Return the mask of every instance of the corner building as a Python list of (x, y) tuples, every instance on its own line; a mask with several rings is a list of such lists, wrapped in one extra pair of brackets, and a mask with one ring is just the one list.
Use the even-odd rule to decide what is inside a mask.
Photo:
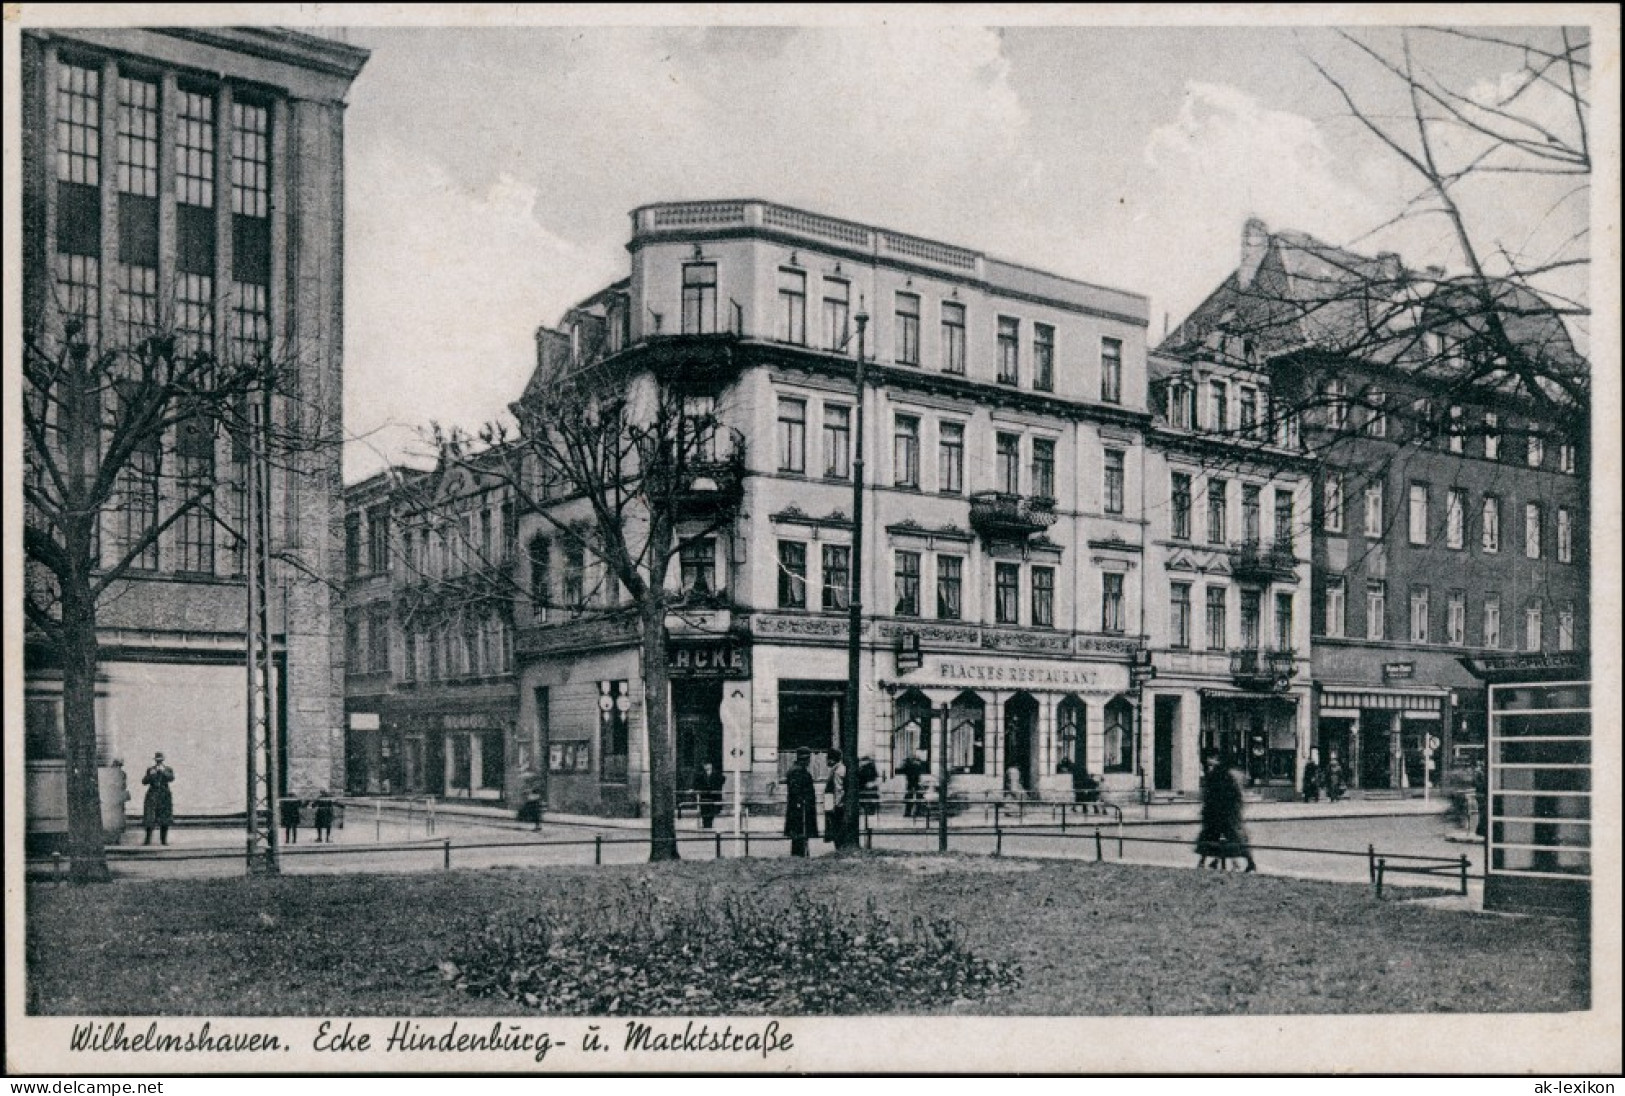
[[(946, 752), (956, 794), (997, 790), (1009, 774), (1030, 791), (1070, 788), (1062, 759), (1088, 766), (1109, 790), (1136, 787), (1140, 762), (1130, 667), (1142, 655), (1143, 519), (1147, 301), (1141, 296), (1059, 277), (947, 244), (754, 200), (658, 204), (632, 213), (631, 274), (569, 312), (559, 330), (538, 332), (539, 379), (563, 356), (612, 361), (632, 376), (654, 373), (680, 384), (710, 417), (747, 439), (729, 522), (689, 547), (668, 582), (683, 591), (686, 608), (668, 620), (679, 788), (703, 760), (712, 760), (749, 799), (773, 799), (798, 748), (837, 745), (847, 682), (848, 591), (855, 570), (863, 597), (860, 745), (888, 779), (912, 751)], [(588, 558), (556, 544), (550, 523), (534, 515), (521, 517), (521, 555), (535, 599), (516, 611), (521, 732), (544, 764), (549, 808), (636, 814), (649, 800), (636, 635)], [(864, 558), (852, 559), (852, 473), (858, 445), (866, 461)], [(867, 312), (864, 438), (856, 438), (857, 313)]]
[[(293, 791), (343, 786), (343, 643), (335, 584), (340, 571), (343, 280), (343, 119), (346, 94), (369, 54), (338, 41), (277, 28), (29, 28), (22, 33), (24, 308), (28, 321), (51, 326), (70, 316), (83, 321), (92, 344), (117, 350), (163, 329), (195, 351), (234, 361), (265, 355), (289, 369), (303, 408), (278, 397), (272, 412), (279, 427), (319, 432), (330, 443), (290, 456), (271, 476), (274, 571), (271, 610), (286, 784)], [(171, 431), (150, 465), (133, 464), (99, 530), (104, 560), (115, 560), (147, 530), (168, 520), (197, 479), (214, 480), (233, 520), (217, 522), (197, 511), (174, 522), (97, 607), (100, 643), (97, 719), (103, 761), (123, 760), (133, 780), (155, 751), (163, 751), (177, 771), (176, 811), (183, 816), (242, 813), (246, 767), (245, 554), (240, 536), (247, 454), (223, 431)], [(31, 774), (64, 764), (60, 675), (49, 652), (29, 638), (25, 679), (27, 755)]]

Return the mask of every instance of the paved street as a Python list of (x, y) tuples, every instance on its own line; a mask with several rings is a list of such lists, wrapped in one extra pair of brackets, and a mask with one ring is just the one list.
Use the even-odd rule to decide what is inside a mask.
[[(351, 807), (332, 844), (319, 844), (307, 826), (296, 845), (284, 846), (283, 869), (287, 874), (420, 872), (444, 869), (449, 845), (451, 868), (470, 869), (571, 865), (640, 863), (647, 859), (647, 825), (631, 820), (548, 822), (539, 831), (506, 818), (439, 813), (431, 820), (424, 812)], [(1380, 854), (1403, 854), (1454, 859), (1466, 854), (1473, 875), (1483, 870), (1482, 845), (1449, 840), (1455, 827), (1441, 814), (1388, 814), (1363, 817), (1254, 818), (1247, 823), (1261, 873), (1355, 883), (1367, 881), (1366, 848), (1373, 844)], [(168, 848), (142, 848), (140, 830), (128, 833), (112, 864), (116, 878), (130, 880), (237, 876), (243, 873), (243, 831), (225, 827), (183, 827), (173, 830)], [(1196, 869), (1194, 821), (1133, 821), (1123, 826), (1121, 855), (1116, 821), (1101, 824), (1100, 852), (1106, 859)], [(1001, 848), (1006, 856), (1096, 858), (1095, 827), (1071, 821), (1063, 836), (1046, 814), (1025, 824), (1005, 824)], [(689, 816), (679, 826), (685, 859), (744, 856), (745, 843), (724, 816), (715, 831), (705, 831)], [(925, 853), (937, 850), (937, 829), (886, 813), (873, 839), (874, 848)], [(997, 842), (979, 810), (954, 818), (949, 845), (952, 851), (991, 854)], [(786, 856), (788, 844), (778, 836), (777, 818), (751, 819), (749, 856)], [(1401, 886), (1429, 883), (1420, 876), (1402, 876), (1392, 881)], [(815, 840), (812, 855), (828, 855), (833, 846)]]

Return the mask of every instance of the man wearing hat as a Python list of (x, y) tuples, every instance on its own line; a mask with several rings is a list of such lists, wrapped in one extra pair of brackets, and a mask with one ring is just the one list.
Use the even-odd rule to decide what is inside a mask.
[(167, 845), (167, 835), (173, 818), (173, 804), (170, 784), (176, 779), (173, 770), (165, 764), (164, 754), (155, 753), (154, 763), (145, 773), (142, 783), (147, 786), (143, 807), (144, 843), (150, 846), (154, 828), (159, 830), (162, 844)]
[(791, 856), (808, 857), (808, 840), (819, 835), (817, 819), (818, 805), (815, 784), (809, 769), (811, 754), (810, 748), (802, 747), (796, 751), (796, 761), (786, 777), (787, 796), (784, 834), (791, 839)]

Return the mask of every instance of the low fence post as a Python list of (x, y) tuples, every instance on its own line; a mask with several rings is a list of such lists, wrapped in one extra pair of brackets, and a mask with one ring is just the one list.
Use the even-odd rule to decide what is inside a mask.
[(443, 869), (449, 871), (451, 867), (451, 842), (449, 837), (443, 840)]
[(1375, 881), (1376, 887), (1376, 897), (1380, 900), (1382, 896), (1386, 866), (1385, 859), (1379, 857), (1376, 861)]
[(750, 854), (750, 831), (747, 827), (743, 832), (743, 852), (744, 858), (749, 858)]
[(63, 875), (62, 869), (63, 865), (63, 858), (60, 852), (52, 852), (53, 870), (53, 882), (59, 885), (62, 883)]
[(1459, 857), (1460, 877), (1460, 894), (1465, 897), (1468, 893), (1468, 879), (1469, 861), (1467, 856), (1464, 854)]
[(714, 841), (715, 859), (722, 859), (722, 836), (720, 832), (714, 832)]
[(595, 835), (594, 840), (595, 865), (602, 865), (602, 835)]
[(1368, 844), (1368, 871), (1369, 881), (1375, 884), (1377, 879), (1376, 858), (1374, 844)]
[(375, 798), (375, 842), (381, 842), (381, 798)]
[(1067, 831), (1067, 823), (1069, 811), (1069, 805), (1063, 803), (1060, 808), (1060, 826), (1063, 836)]
[(1096, 826), (1094, 832), (1094, 842), (1097, 862), (1103, 861), (1103, 849), (1100, 828)]
[(1001, 820), (1002, 810), (1002, 804), (996, 801), (993, 805), (994, 809), (995, 835), (996, 840), (995, 845), (994, 856), (998, 856), (1002, 855), (1002, 824)]

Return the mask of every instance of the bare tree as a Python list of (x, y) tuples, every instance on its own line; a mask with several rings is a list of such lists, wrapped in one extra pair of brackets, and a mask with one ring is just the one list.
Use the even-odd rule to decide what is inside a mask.
[[(241, 496), (219, 472), (213, 455), (221, 430), (231, 432), (239, 449), (246, 445), (246, 410), (250, 399), (281, 388), (286, 373), (263, 356), (235, 364), (187, 347), (184, 335), (129, 326), (125, 341), (98, 340), (84, 320), (70, 317), (53, 331), (41, 323), (24, 334), (22, 418), (25, 434), (25, 610), (31, 642), (43, 646), (61, 667), (63, 728), (68, 759), (67, 800), (72, 877), (82, 882), (108, 879), (99, 799), (95, 687), (99, 661), (98, 607), (116, 595), (132, 569), (151, 567), (166, 533), (184, 521), (216, 523), (238, 542), (242, 534)], [(278, 431), (277, 446), (289, 443), (297, 430)]]
[(521, 512), (536, 515), (566, 543), (601, 565), (602, 586), (595, 597), (585, 590), (571, 611), (631, 617), (638, 633), (649, 766), (652, 862), (677, 859), (675, 741), (670, 713), (667, 620), (697, 600), (672, 586), (672, 566), (684, 548), (731, 525), (740, 499), (745, 466), (743, 436), (720, 425), (713, 386), (692, 387), (649, 371), (630, 377), (603, 364), (561, 365), (549, 376), (540, 376), (511, 408), (518, 428), (492, 423), (475, 432), (435, 430), (442, 461), (500, 477), (511, 490)]

